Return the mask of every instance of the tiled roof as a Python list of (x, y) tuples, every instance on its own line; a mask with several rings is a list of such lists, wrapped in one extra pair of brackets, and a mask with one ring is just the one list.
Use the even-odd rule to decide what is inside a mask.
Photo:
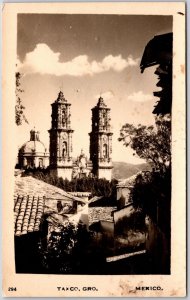
[(26, 234), (30, 232), (39, 231), (42, 218), (44, 210), (44, 207), (45, 199), (41, 197), (27, 196), (15, 196), (14, 199), (15, 204), (14, 207), (14, 217), (15, 231), (15, 235), (18, 236)]
[(80, 198), (81, 197), (89, 197), (91, 194), (91, 192), (79, 192), (75, 191), (77, 192), (68, 192), (70, 195), (75, 196)]
[(75, 196), (57, 187), (37, 179), (30, 176), (26, 176), (28, 177), (15, 177), (15, 194), (18, 195), (29, 195), (39, 197), (44, 197), (47, 199), (64, 200), (77, 201), (84, 204), (87, 202), (83, 199)]
[[(82, 205), (87, 204), (87, 200), (82, 199), (64, 191), (54, 186), (41, 181), (29, 176), (30, 177), (15, 177), (15, 192), (14, 201), (15, 205), (14, 207), (15, 229), (15, 235), (18, 236), (29, 233), (30, 232), (39, 231), (43, 215), (49, 213), (57, 212), (57, 201), (61, 201), (62, 205), (65, 204), (69, 206), (74, 202), (78, 202), (78, 204)], [(69, 218), (64, 216), (65, 219)]]

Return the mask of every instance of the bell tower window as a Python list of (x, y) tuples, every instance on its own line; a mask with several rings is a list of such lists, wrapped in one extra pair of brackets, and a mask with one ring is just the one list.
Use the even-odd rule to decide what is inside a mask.
[(66, 113), (64, 109), (62, 112), (62, 124), (64, 128), (66, 124)]

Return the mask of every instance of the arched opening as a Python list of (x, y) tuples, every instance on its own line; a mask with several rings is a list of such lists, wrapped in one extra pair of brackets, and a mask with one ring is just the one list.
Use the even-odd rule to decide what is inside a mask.
[(63, 142), (62, 155), (63, 158), (65, 158), (67, 154), (67, 143), (65, 142)]
[(27, 159), (27, 168), (33, 168), (34, 166), (34, 159), (30, 157), (28, 158)]
[(41, 158), (39, 158), (39, 168), (43, 168), (43, 159)]
[(103, 158), (107, 158), (108, 156), (108, 149), (107, 144), (104, 144), (103, 147)]
[(65, 127), (66, 125), (66, 113), (63, 109), (62, 114), (62, 126)]

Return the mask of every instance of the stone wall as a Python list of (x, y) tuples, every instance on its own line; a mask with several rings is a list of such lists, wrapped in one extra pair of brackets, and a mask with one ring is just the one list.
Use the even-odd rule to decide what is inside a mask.
[(116, 207), (89, 207), (89, 225), (91, 225), (93, 223), (97, 222), (101, 220), (108, 221), (113, 221), (113, 211), (116, 210)]

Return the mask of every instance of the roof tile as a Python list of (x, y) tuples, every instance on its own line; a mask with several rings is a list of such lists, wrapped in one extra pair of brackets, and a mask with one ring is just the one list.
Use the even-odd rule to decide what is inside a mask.
[(23, 196), (15, 195), (14, 198), (15, 206), (14, 211), (15, 231), (15, 235), (18, 236), (25, 234), (29, 233), (27, 232), (39, 231), (42, 218), (44, 210), (44, 206), (45, 202), (44, 198), (28, 196)]

